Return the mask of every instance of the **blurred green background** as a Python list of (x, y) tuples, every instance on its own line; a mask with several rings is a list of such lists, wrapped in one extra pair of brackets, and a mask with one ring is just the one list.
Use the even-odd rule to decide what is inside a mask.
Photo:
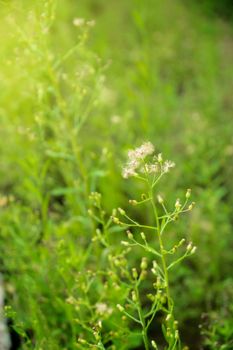
[[(121, 169), (127, 150), (149, 139), (166, 158), (174, 160), (177, 166), (168, 179), (161, 184), (160, 191), (171, 204), (188, 188), (192, 188), (194, 200), (197, 204), (193, 212), (178, 223), (171, 232), (171, 237), (185, 235), (198, 247), (196, 255), (173, 275), (173, 295), (177, 303), (177, 313), (184, 342), (192, 349), (232, 349), (233, 328), (232, 313), (232, 277), (233, 139), (232, 99), (233, 87), (233, 50), (232, 1), (132, 0), (93, 0), (39, 1), (0, 1), (1, 22), (0, 115), (0, 147), (1, 151), (0, 184), (1, 195), (0, 268), (5, 280), (6, 302), (15, 310), (9, 317), (20, 336), (13, 335), (23, 349), (75, 349), (75, 341), (80, 332), (79, 325), (74, 324), (75, 312), (64, 300), (74, 293), (78, 273), (88, 268), (103, 268), (107, 265), (101, 247), (93, 247), (97, 261), (88, 260), (86, 254), (95, 230), (87, 214), (90, 203), (87, 197), (92, 190), (102, 194), (104, 208), (109, 215), (114, 207), (128, 207), (128, 199), (133, 198), (138, 190), (136, 184), (121, 179)], [(112, 303), (116, 305), (119, 295), (111, 295)], [(146, 211), (136, 215), (151, 219)], [(127, 348), (142, 349), (139, 343)], [(79, 26), (81, 17), (87, 20), (86, 24)], [(116, 236), (113, 243), (117, 247), (120, 241)], [(102, 293), (101, 281), (97, 292)]]

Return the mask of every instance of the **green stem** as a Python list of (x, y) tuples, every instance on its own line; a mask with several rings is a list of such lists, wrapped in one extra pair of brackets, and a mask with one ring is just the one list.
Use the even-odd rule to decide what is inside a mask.
[(150, 193), (151, 201), (155, 218), (156, 222), (157, 229), (156, 230), (159, 243), (161, 258), (162, 266), (164, 275), (166, 292), (168, 301), (168, 309), (171, 314), (172, 314), (172, 304), (170, 294), (169, 281), (168, 270), (165, 256), (164, 252), (164, 248), (162, 239), (160, 227), (159, 218), (153, 195), (153, 192), (151, 188)]
[(137, 299), (138, 313), (139, 317), (142, 327), (142, 333), (143, 341), (145, 346), (145, 350), (149, 350), (149, 342), (147, 333), (147, 329), (144, 317), (143, 315), (141, 306), (139, 293), (137, 283), (135, 286), (135, 290)]

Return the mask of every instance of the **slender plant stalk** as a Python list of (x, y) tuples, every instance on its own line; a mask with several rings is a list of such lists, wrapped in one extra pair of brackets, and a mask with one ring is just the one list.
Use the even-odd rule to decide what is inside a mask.
[(161, 233), (160, 226), (157, 209), (155, 203), (153, 195), (153, 193), (151, 193), (151, 201), (153, 209), (154, 215), (156, 221), (157, 229), (154, 231), (156, 231), (159, 243), (161, 258), (162, 265), (165, 282), (165, 286), (167, 295), (168, 303), (168, 309), (171, 315), (172, 313), (172, 306), (170, 294), (169, 281), (168, 271), (165, 254), (164, 253), (164, 248)]
[(138, 287), (136, 282), (136, 285), (135, 290), (136, 294), (138, 307), (138, 311), (139, 317), (142, 327), (142, 333), (143, 341), (145, 346), (145, 350), (149, 350), (149, 342), (147, 333), (147, 329), (144, 316), (143, 313), (140, 301), (140, 297)]

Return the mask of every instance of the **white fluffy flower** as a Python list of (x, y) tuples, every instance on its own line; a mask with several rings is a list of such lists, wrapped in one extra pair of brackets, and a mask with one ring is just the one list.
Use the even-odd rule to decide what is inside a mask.
[(75, 18), (73, 21), (73, 25), (77, 27), (80, 27), (84, 25), (85, 23), (85, 19), (83, 18)]
[[(154, 147), (152, 143), (148, 142), (146, 142), (139, 147), (134, 150), (130, 150), (128, 153), (128, 161), (126, 165), (123, 169), (123, 170), (122, 174), (124, 178), (128, 178), (128, 177), (137, 175), (136, 169), (137, 171), (140, 167), (143, 159), (149, 155), (153, 154), (154, 150)], [(150, 172), (152, 172), (155, 170), (150, 167)]]
[(130, 160), (136, 159), (141, 160), (145, 158), (147, 156), (153, 154), (154, 150), (154, 147), (152, 143), (150, 142), (146, 142), (139, 147), (134, 150), (130, 150), (128, 153), (128, 156)]
[(175, 163), (169, 160), (166, 160), (164, 163), (162, 168), (163, 172), (168, 173), (171, 168), (175, 167)]
[(106, 314), (110, 315), (112, 312), (113, 311), (112, 308), (108, 307), (109, 306), (105, 303), (100, 302), (96, 304), (96, 310), (97, 314), (102, 315), (106, 315)]

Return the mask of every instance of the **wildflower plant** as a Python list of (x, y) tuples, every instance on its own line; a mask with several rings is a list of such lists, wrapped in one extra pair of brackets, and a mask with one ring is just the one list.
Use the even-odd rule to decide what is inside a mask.
[[(232, 223), (231, 216), (232, 192), (230, 159), (233, 153), (229, 100), (229, 69), (216, 75), (220, 64), (229, 68), (229, 31), (227, 23), (215, 23), (193, 13), (178, 1), (162, 2), (152, 8), (147, 1), (98, 1), (19, 0), (15, 1), (1, 1), (0, 24), (3, 33), (0, 50), (2, 61), (0, 72), (1, 163), (0, 204), (0, 273), (4, 278), (5, 315), (12, 334), (17, 333), (23, 350), (95, 349), (116, 350), (142, 349), (179, 350), (183, 345), (185, 334), (185, 345), (198, 348), (232, 348), (230, 293), (232, 289)], [(176, 165), (156, 153), (152, 144), (148, 142), (130, 152), (122, 173), (124, 181), (117, 171), (116, 150), (121, 150), (126, 140), (134, 140), (142, 131), (146, 138), (154, 134), (160, 143), (167, 137), (167, 149), (182, 147), (176, 157), (183, 175), (166, 185), (167, 176)], [(177, 226), (181, 233), (185, 231), (183, 221), (176, 223), (181, 214), (192, 209), (191, 190), (182, 196), (182, 187), (188, 188), (188, 182), (192, 184), (201, 206), (195, 210), (189, 221), (189, 234), (199, 247), (198, 257), (190, 263), (186, 259), (196, 251), (193, 244), (174, 233)], [(181, 190), (180, 199), (171, 200), (176, 187)], [(184, 107), (185, 118), (180, 118), (180, 102)], [(127, 13), (130, 20), (125, 22), (122, 13)], [(170, 29), (168, 18), (175, 24)], [(134, 195), (125, 197), (129, 189)], [(123, 201), (130, 197), (130, 206)], [(197, 23), (194, 29), (189, 21)], [(203, 32), (203, 26), (210, 29)], [(154, 115), (162, 116), (155, 120)]]
[[(119, 215), (112, 217), (113, 222), (127, 229), (128, 240), (121, 241), (122, 245), (131, 249), (142, 248), (146, 254), (152, 255), (153, 259), (150, 267), (150, 271), (153, 281), (147, 296), (150, 302), (150, 306), (148, 309), (148, 303), (143, 303), (142, 282), (146, 280), (149, 273), (149, 263), (147, 257), (142, 257), (140, 268), (133, 267), (131, 275), (129, 278), (131, 285), (131, 294), (127, 301), (127, 306), (118, 304), (118, 310), (131, 320), (140, 325), (144, 345), (146, 350), (151, 348), (158, 349), (158, 345), (156, 339), (149, 339), (148, 332), (157, 314), (162, 312), (164, 316), (162, 323), (162, 331), (167, 344), (165, 348), (167, 350), (181, 349), (181, 342), (178, 327), (178, 322), (175, 317), (175, 304), (171, 294), (170, 275), (177, 264), (181, 263), (186, 258), (194, 254), (196, 247), (190, 242), (184, 247), (186, 240), (183, 238), (171, 247), (166, 246), (167, 237), (165, 236), (168, 226), (179, 218), (181, 214), (191, 211), (195, 203), (190, 202), (191, 190), (187, 190), (184, 200), (176, 199), (173, 209), (168, 209), (163, 197), (155, 192), (158, 182), (175, 166), (174, 162), (167, 160), (163, 160), (162, 154), (155, 155), (154, 146), (149, 141), (134, 150), (128, 151), (128, 161), (122, 172), (124, 178), (134, 177), (135, 179), (144, 183), (146, 191), (140, 200), (135, 199), (128, 201), (134, 206), (139, 206), (148, 204), (153, 214), (153, 224), (149, 225), (144, 223), (140, 223), (126, 213), (125, 209), (119, 208), (118, 211)], [(137, 230), (140, 232), (139, 239)]]

